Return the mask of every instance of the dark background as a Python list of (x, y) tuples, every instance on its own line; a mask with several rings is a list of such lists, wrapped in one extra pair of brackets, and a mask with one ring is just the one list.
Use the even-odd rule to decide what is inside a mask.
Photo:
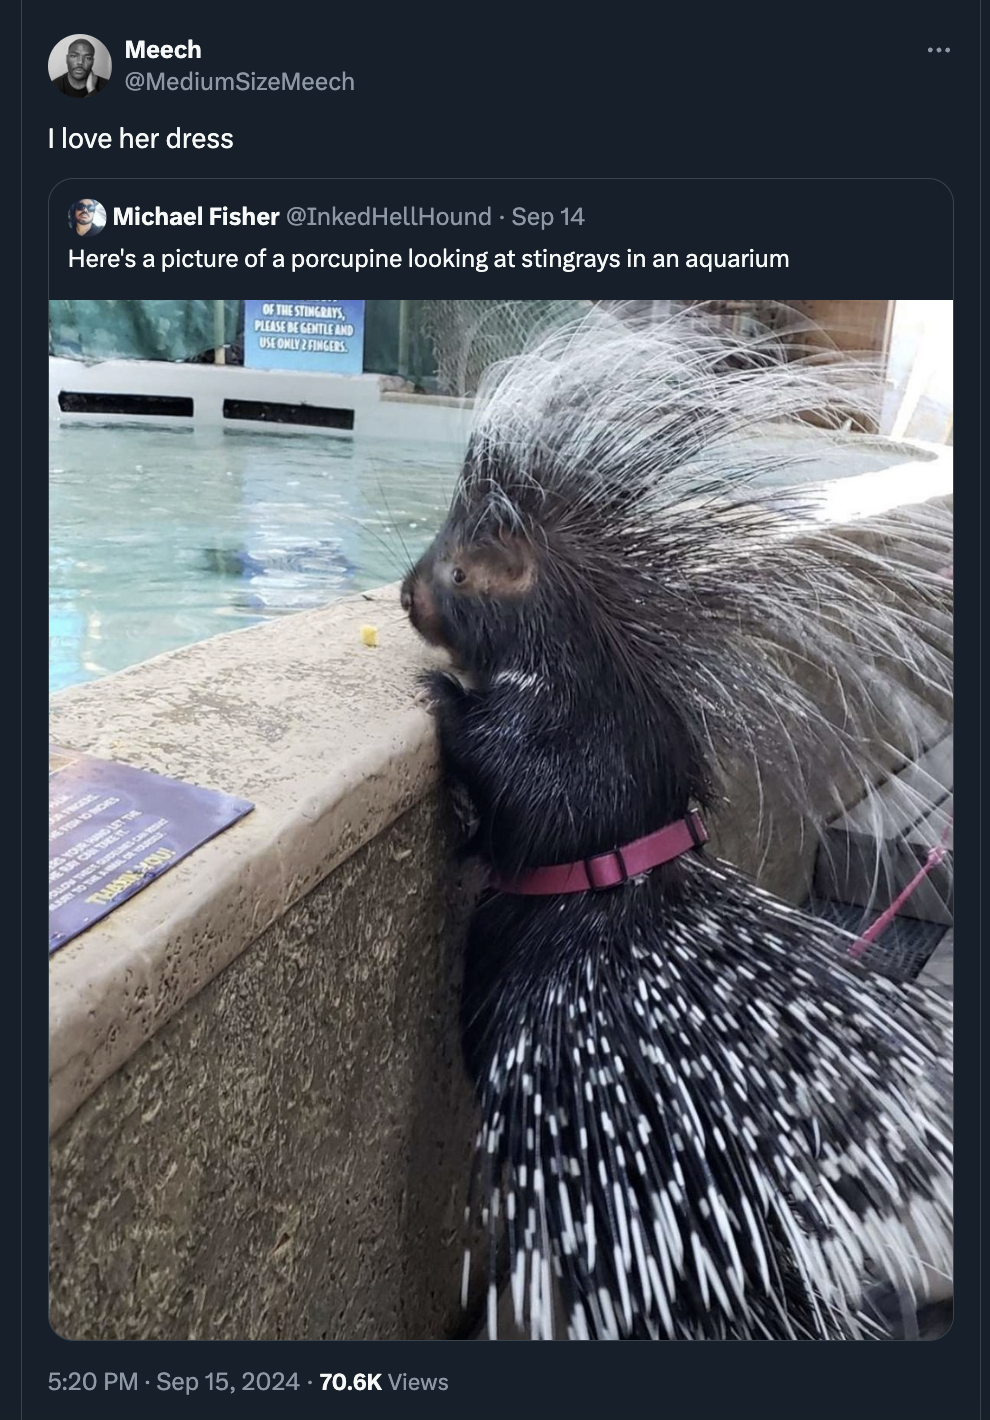
[[(534, 6), (286, 7), (253, 12), (201, 5), (25, 6), (22, 60), (24, 170), (18, 225), (23, 238), (23, 478), (25, 751), (40, 760), (42, 652), (46, 297), (260, 296), (273, 288), (252, 275), (69, 272), (65, 208), (84, 189), (107, 206), (286, 205), (434, 205), (583, 206), (584, 227), (483, 232), (483, 248), (668, 251), (787, 250), (798, 289), (830, 295), (955, 298), (959, 627), (969, 653), (960, 657), (957, 734), (964, 765), (978, 754), (979, 516), (978, 449), (978, 6), (949, 0), (918, 21), (899, 4), (838, 1), (827, 7), (706, 5), (685, 17), (642, 6), (564, 7), (550, 20)], [(23, 1414), (320, 1414), (333, 1412), (599, 1415), (603, 1408), (678, 1416), (923, 1417), (977, 1414), (977, 1090), (978, 799), (961, 775), (957, 832), (959, 969), (956, 1322), (937, 1344), (763, 1348), (749, 1344), (597, 1352), (589, 1347), (503, 1351), (447, 1343), (71, 1343), (56, 1337), (47, 1323), (43, 989), (33, 910), (29, 912), (24, 1000)], [(741, 273), (647, 273), (572, 276), (376, 273), (354, 295), (723, 297), (761, 287)], [(128, 93), (124, 80), (129, 67), (176, 73), (351, 73), (355, 93)], [(48, 128), (230, 131), (232, 151), (67, 152), (48, 149)], [(52, 44), (81, 30), (99, 36), (114, 57), (112, 82), (82, 111), (52, 89), (45, 66)], [(471, 246), (471, 229), (290, 229), (275, 228), (287, 248)], [(328, 1395), (305, 1383), (322, 1370), (447, 1375), (445, 1394)], [(270, 229), (144, 228), (115, 243), (143, 252), (160, 243), (236, 250), (275, 245)], [(227, 1398), (204, 1391), (207, 1370), (298, 1370), (301, 1391)], [(200, 43), (201, 61), (125, 61), (124, 40)], [(97, 1392), (48, 1392), (49, 1372), (96, 1371)], [(202, 1378), (195, 1398), (157, 1392), (154, 1378), (160, 1370)], [(105, 1394), (104, 1371), (139, 1371), (140, 1395)], [(26, 795), (26, 841), (40, 840), (40, 805)], [(42, 897), (29, 853), (26, 903)]]

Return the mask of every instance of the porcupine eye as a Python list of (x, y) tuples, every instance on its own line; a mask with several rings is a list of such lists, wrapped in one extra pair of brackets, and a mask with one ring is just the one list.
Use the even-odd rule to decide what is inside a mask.
[(466, 580), (467, 575), (463, 569), (455, 566), (451, 572), (451, 579), (454, 585), (462, 585)]

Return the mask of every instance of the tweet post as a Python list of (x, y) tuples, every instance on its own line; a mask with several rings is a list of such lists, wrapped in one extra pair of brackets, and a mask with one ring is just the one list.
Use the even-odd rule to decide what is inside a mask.
[[(952, 694), (953, 591), (979, 584), (978, 480), (953, 478), (956, 437), (976, 466), (975, 376), (976, 174), (933, 141), (947, 103), (977, 111), (972, 15), (890, 48), (896, 11), (862, 22), (855, 60), (837, 44), (805, 57), (800, 101), (752, 106), (756, 34), (721, 33), (734, 59), (693, 72), (669, 56), (659, 87), (630, 60), (602, 72), (561, 37), (552, 73), (500, 48), (440, 62), (424, 17), (289, 17), (257, 27), (183, 7), (143, 38), (123, 5), (26, 24), (24, 243), (24, 430), (45, 414), (49, 463), (45, 511), (26, 438), (24, 547), (49, 529), (48, 1132), (38, 1099), (40, 989), (25, 971), (24, 1414), (317, 1414), (342, 1406), (403, 1412), (669, 1402), (698, 1415), (775, 1413), (780, 1400), (817, 1418), (870, 1386), (901, 1414), (932, 1413), (975, 1358), (979, 1332), (968, 1236), (976, 1225), (974, 1108), (975, 992), (954, 992), (954, 925), (978, 933), (975, 863), (955, 893), (955, 744), (978, 751), (976, 678)], [(500, 1361), (481, 1341), (706, 1341), (718, 1349), (514, 1349)], [(977, 800), (963, 788), (960, 858), (971, 862)], [(33, 351), (47, 285), (47, 387)], [(827, 80), (833, 111), (828, 134), (810, 95)], [(770, 1353), (728, 1341), (805, 1342)], [(904, 1343), (809, 1350), (810, 1341)], [(861, 114), (836, 101), (856, 81)]]

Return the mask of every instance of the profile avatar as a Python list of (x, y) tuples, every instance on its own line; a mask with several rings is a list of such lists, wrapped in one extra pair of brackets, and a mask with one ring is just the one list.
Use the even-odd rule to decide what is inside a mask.
[(89, 197), (82, 197), (73, 204), (69, 211), (69, 226), (75, 235), (81, 237), (93, 237), (101, 234), (106, 221), (106, 214), (102, 204)]
[(71, 41), (65, 56), (66, 72), (52, 80), (53, 86), (60, 92), (70, 98), (85, 98), (101, 91), (108, 84), (108, 79), (96, 74), (94, 67), (96, 53), (94, 45), (86, 39), (78, 38)]

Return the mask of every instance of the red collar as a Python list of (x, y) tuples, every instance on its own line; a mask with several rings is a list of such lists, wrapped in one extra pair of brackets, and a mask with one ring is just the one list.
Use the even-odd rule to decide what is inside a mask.
[(537, 868), (526, 871), (514, 879), (504, 879), (495, 874), (494, 885), (501, 892), (519, 895), (552, 895), (616, 887), (652, 868), (673, 860), (693, 848), (701, 848), (709, 836), (697, 810), (686, 816), (621, 848), (572, 863)]

